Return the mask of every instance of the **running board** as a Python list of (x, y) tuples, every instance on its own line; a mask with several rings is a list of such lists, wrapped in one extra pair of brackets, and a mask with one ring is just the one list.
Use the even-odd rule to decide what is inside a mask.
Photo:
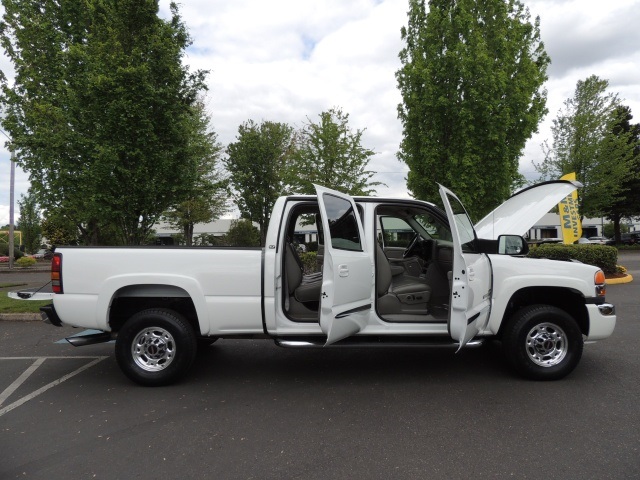
[(83, 335), (68, 337), (65, 340), (72, 345), (76, 347), (108, 342), (116, 337), (109, 332), (94, 333), (96, 334)]
[[(455, 342), (450, 339), (443, 339), (424, 337), (402, 337), (398, 338), (380, 337), (375, 337), (369, 338), (364, 337), (351, 337), (329, 345), (328, 347), (356, 347), (369, 348), (374, 347), (378, 348), (401, 347), (432, 348), (459, 348), (459, 342)], [(286, 337), (284, 338), (275, 338), (274, 341), (277, 346), (288, 348), (321, 348), (325, 347), (326, 337)], [(484, 339), (475, 339), (468, 342), (465, 347), (472, 348), (479, 347), (484, 343)]]

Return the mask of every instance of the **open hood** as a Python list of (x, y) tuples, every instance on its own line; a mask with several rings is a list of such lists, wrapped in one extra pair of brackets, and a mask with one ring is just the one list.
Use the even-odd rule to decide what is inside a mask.
[(478, 238), (487, 239), (497, 239), (499, 235), (510, 234), (523, 235), (545, 214), (564, 198), (583, 185), (578, 182), (565, 180), (557, 180), (537, 184), (519, 191), (477, 223), (474, 227)]

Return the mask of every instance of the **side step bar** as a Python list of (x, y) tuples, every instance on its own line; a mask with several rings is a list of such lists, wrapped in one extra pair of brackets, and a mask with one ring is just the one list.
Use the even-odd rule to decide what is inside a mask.
[[(329, 347), (356, 347), (369, 348), (373, 347), (377, 348), (382, 347), (386, 348), (393, 347), (439, 348), (459, 348), (459, 343), (445, 338), (413, 337), (373, 337), (369, 338), (364, 337), (353, 337), (345, 339), (328, 346)], [(326, 337), (284, 337), (274, 339), (275, 345), (286, 348), (321, 348), (325, 347)], [(466, 344), (465, 348), (470, 348), (479, 347), (484, 343), (484, 339), (473, 339)]]
[(98, 333), (85, 335), (69, 337), (65, 338), (70, 344), (76, 347), (108, 342), (115, 338), (115, 335), (110, 332), (102, 332)]

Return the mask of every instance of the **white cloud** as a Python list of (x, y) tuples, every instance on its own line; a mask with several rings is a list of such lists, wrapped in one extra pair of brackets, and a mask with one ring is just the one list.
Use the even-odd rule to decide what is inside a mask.
[[(377, 190), (380, 196), (406, 196), (405, 167), (395, 157), (402, 135), (401, 125), (397, 117), (397, 105), (402, 100), (396, 87), (395, 72), (399, 67), (400, 29), (406, 24), (407, 0), (273, 0), (269, 2), (257, 0), (190, 0), (179, 7), (194, 42), (184, 58), (189, 67), (210, 70), (208, 103), (215, 128), (223, 145), (235, 140), (238, 126), (247, 119), (280, 121), (299, 127), (309, 118), (313, 119), (322, 111), (337, 105), (349, 114), (352, 128), (365, 129), (364, 144), (377, 152), (370, 165), (371, 169), (381, 173), (374, 178), (389, 185)], [(520, 166), (527, 177), (536, 178), (530, 160), (542, 160), (540, 144), (551, 137), (550, 126), (564, 100), (572, 95), (577, 81), (594, 74), (609, 80), (611, 91), (617, 92), (640, 121), (640, 0), (530, 0), (525, 2), (533, 17), (540, 15), (543, 42), (553, 61), (547, 85), (549, 113), (541, 125), (539, 133), (528, 142)], [(8, 205), (8, 154), (0, 153), (0, 205)], [(26, 176), (22, 172), (16, 198), (27, 189)], [(161, 14), (166, 17), (169, 10), (169, 0), (160, 0)], [(3, 57), (0, 65), (3, 70), (7, 63)]]
[(10, 215), (9, 209), (9, 205), (0, 205), (0, 228), (1, 228), (8, 224)]
[[(10, 220), (10, 165), (11, 165), (9, 153), (5, 151), (0, 151), (0, 227), (8, 224)], [(21, 194), (25, 194), (29, 188), (29, 184), (28, 175), (17, 165), (15, 169), (14, 192), (14, 219), (15, 223), (19, 217), (19, 208), (17, 203), (21, 196)]]

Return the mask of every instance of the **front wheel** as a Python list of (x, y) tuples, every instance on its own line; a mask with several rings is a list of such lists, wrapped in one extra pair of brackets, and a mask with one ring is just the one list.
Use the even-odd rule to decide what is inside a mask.
[(538, 380), (556, 380), (564, 377), (574, 370), (581, 358), (583, 347), (582, 332), (574, 319), (566, 312), (556, 307), (548, 305), (533, 305), (521, 309), (512, 316), (504, 331), (502, 341), (507, 360), (516, 371), (525, 377)]
[(147, 386), (158, 386), (170, 384), (186, 374), (195, 358), (197, 347), (196, 336), (190, 324), (180, 315), (174, 311), (163, 309), (149, 309), (137, 313), (130, 318), (119, 331), (116, 341), (115, 351), (118, 364), (125, 375), (135, 382)]

